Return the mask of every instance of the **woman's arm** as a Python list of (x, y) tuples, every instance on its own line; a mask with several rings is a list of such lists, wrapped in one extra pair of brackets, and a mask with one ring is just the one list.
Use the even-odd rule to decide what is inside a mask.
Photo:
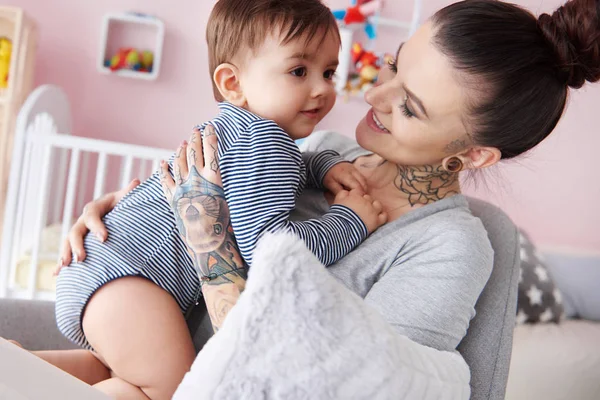
[(230, 309), (234, 306), (245, 287), (247, 270), (239, 251), (231, 225), (229, 211), (224, 196), (217, 157), (217, 138), (211, 126), (207, 126), (203, 139), (201, 131), (195, 130), (188, 144), (184, 142), (177, 151), (173, 165), (174, 179), (170, 176), (168, 163), (162, 161), (161, 180), (166, 197), (174, 213), (179, 231), (186, 245), (201, 279), (202, 291), (214, 330), (218, 331)]

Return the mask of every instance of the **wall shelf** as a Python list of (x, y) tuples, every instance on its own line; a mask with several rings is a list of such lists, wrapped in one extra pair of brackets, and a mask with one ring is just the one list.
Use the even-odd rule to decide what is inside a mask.
[[(97, 64), (98, 72), (129, 78), (151, 80), (156, 80), (160, 72), (165, 29), (163, 21), (156, 17), (139, 13), (124, 13), (122, 14), (107, 14), (103, 20), (102, 34)], [(121, 48), (132, 48), (140, 51), (148, 50), (153, 52), (153, 63), (151, 72), (144, 72), (131, 69), (119, 69), (114, 71), (105, 65), (107, 61), (111, 59)]]

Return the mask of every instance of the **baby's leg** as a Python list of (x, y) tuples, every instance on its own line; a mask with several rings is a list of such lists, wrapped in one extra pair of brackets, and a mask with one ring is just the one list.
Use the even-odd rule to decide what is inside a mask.
[(150, 281), (140, 277), (127, 277), (115, 280), (101, 287), (91, 298), (85, 311), (83, 319), (83, 329), (89, 342), (113, 372), (113, 378), (96, 386), (100, 389), (115, 398), (124, 397), (136, 392), (142, 399), (144, 395), (152, 399), (170, 399), (185, 374), (190, 368), (195, 357), (194, 347), (187, 325), (178, 305), (171, 295)]
[[(56, 350), (52, 351), (32, 351), (31, 353), (62, 370), (90, 385), (94, 385), (99, 382), (109, 379), (111, 375), (110, 371), (107, 366), (98, 359), (91, 351), (85, 350)], [(14, 340), (7, 340), (15, 345), (24, 348), (21, 344)]]
[(33, 351), (32, 353), (37, 356), (92, 386), (111, 377), (110, 371), (90, 350), (81, 350), (65, 350), (43, 351)]

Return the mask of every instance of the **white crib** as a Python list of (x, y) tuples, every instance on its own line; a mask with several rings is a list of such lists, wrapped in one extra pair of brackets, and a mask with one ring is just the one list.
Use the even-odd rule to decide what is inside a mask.
[[(24, 103), (16, 122), (15, 141), (11, 166), (0, 248), (0, 297), (54, 299), (54, 289), (52, 272), (57, 262), (60, 245), (66, 236), (74, 218), (80, 214), (85, 203), (102, 195), (112, 182), (113, 188), (125, 186), (134, 177), (144, 180), (157, 170), (161, 159), (167, 159), (174, 150), (146, 147), (81, 137), (71, 136), (71, 113), (68, 99), (61, 88), (50, 85), (45, 85), (35, 90)], [(119, 180), (110, 179), (118, 174)]]

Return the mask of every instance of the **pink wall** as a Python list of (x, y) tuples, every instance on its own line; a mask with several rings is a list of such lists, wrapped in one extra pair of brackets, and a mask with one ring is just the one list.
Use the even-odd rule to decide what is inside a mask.
[[(188, 133), (193, 124), (209, 119), (215, 112), (207, 69), (204, 29), (213, 1), (127, 0), (81, 1), (65, 0), (9, 0), (4, 2), (24, 8), (38, 23), (40, 37), (36, 78), (37, 84), (52, 83), (64, 87), (73, 104), (75, 133), (79, 135), (161, 147), (175, 147)], [(600, 197), (600, 189), (593, 164), (600, 141), (593, 128), (596, 124), (594, 106), (600, 105), (600, 84), (573, 93), (569, 109), (556, 132), (530, 156), (486, 174), (478, 190), (468, 188), (467, 192), (487, 199), (501, 206), (516, 222), (530, 231), (538, 243), (547, 246), (564, 246), (580, 250), (600, 252), (600, 214), (596, 206)], [(139, 11), (156, 15), (163, 19), (167, 28), (161, 75), (155, 83), (101, 75), (96, 72), (96, 56), (99, 43), (102, 17), (106, 12)], [(356, 123), (368, 109), (356, 99), (346, 103), (340, 102), (321, 126), (352, 135)], [(406, 18), (410, 11), (409, 1), (387, 1), (385, 17)], [(558, 0), (521, 0), (516, 2), (539, 12), (551, 10), (559, 4)], [(378, 47), (390, 51), (395, 50), (401, 39), (388, 35), (381, 37)], [(424, 0), (426, 17), (450, 2), (446, 0)], [(333, 8), (346, 7), (348, 0), (329, 0)]]

